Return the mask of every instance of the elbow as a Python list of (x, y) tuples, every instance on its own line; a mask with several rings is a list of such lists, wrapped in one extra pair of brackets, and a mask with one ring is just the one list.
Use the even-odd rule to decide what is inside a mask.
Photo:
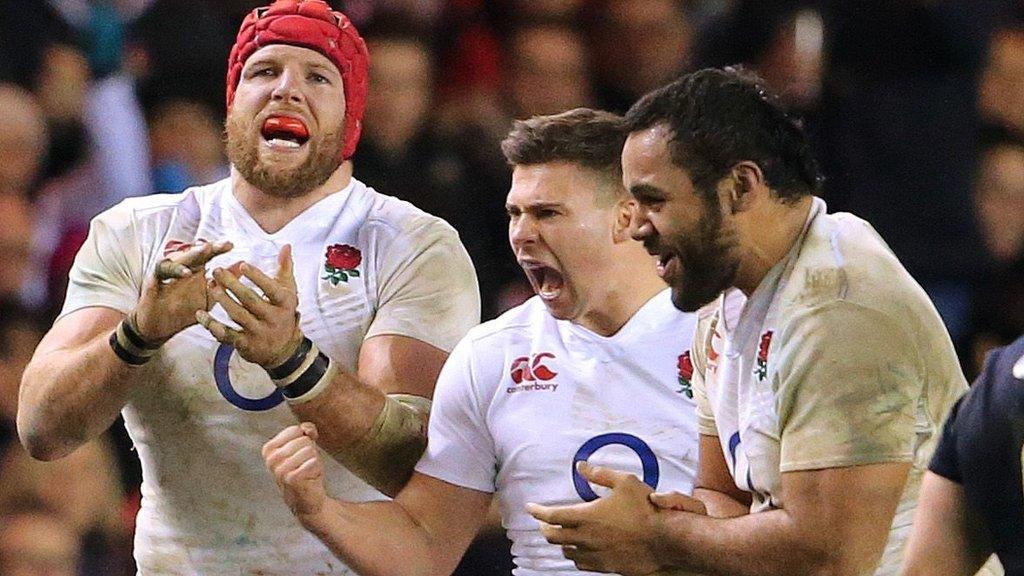
[(19, 406), (17, 417), (17, 432), (21, 444), (32, 458), (43, 461), (53, 461), (68, 455), (74, 449), (66, 442), (62, 442), (52, 430), (47, 430), (39, 422), (38, 416)]

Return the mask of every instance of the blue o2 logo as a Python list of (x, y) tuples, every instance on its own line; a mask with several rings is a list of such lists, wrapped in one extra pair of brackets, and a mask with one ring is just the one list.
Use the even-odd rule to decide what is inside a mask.
[(241, 396), (234, 388), (231, 382), (229, 370), (229, 362), (235, 349), (231, 345), (221, 344), (217, 350), (214, 361), (214, 374), (217, 387), (224, 398), (233, 405), (243, 410), (250, 411), (263, 411), (271, 409), (285, 401), (281, 390), (276, 388), (271, 394), (262, 398), (249, 398)]
[(573, 458), (571, 467), (574, 486), (579, 496), (585, 501), (589, 502), (595, 500), (599, 497), (593, 490), (587, 480), (580, 475), (576, 468), (577, 462), (586, 461), (598, 450), (609, 445), (621, 445), (630, 449), (638, 455), (642, 464), (643, 476), (643, 482), (653, 489), (657, 489), (660, 473), (658, 461), (652, 449), (641, 439), (630, 434), (622, 433), (607, 433), (592, 438), (582, 445)]

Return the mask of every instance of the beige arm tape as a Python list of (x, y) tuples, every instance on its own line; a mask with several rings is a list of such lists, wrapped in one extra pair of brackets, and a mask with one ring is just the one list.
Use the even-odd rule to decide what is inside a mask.
[(389, 494), (395, 494), (407, 481), (426, 446), (427, 434), (427, 424), (432, 401), (424, 397), (405, 394), (390, 394), (385, 397), (384, 406), (365, 436), (334, 456), (353, 473), (373, 486)]

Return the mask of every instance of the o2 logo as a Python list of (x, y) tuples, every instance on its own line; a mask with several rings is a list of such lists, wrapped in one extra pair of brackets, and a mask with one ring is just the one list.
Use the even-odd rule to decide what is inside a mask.
[(230, 379), (229, 362), (235, 350), (232, 345), (222, 344), (217, 349), (214, 361), (214, 376), (218, 390), (227, 401), (240, 409), (248, 411), (263, 411), (271, 409), (285, 401), (282, 392), (277, 387), (270, 395), (260, 398), (248, 398), (241, 395), (234, 389)]
[(581, 499), (588, 502), (595, 500), (600, 497), (594, 492), (589, 483), (576, 469), (577, 462), (586, 461), (599, 449), (609, 445), (622, 445), (632, 450), (640, 458), (643, 472), (643, 482), (653, 489), (657, 489), (660, 473), (658, 461), (652, 449), (640, 438), (630, 434), (622, 433), (606, 433), (592, 438), (583, 444), (576, 453), (571, 464), (572, 475), (574, 486)]

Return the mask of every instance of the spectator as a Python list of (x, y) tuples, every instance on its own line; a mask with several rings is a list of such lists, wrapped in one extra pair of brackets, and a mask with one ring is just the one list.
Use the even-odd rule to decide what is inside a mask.
[(1024, 333), (1024, 141), (1010, 137), (996, 137), (983, 154), (978, 178), (974, 190), (974, 199), (988, 256), (989, 266), (976, 303), (974, 317), (974, 336), (970, 359), (972, 371), (976, 371), (983, 365), (985, 356), (991, 348), (1009, 344), (1015, 336)]
[(43, 333), (43, 328), (39, 320), (20, 305), (11, 301), (0, 301), (0, 454), (7, 444), (15, 439), (14, 430), (16, 416), (18, 391), (21, 375)]
[(984, 254), (971, 202), (972, 182), (980, 149), (977, 91), (993, 21), (992, 12), (995, 1), (963, 0), (932, 2), (874, 0), (852, 3), (839, 0), (820, 1), (825, 27), (826, 74), (823, 83), (819, 150), (826, 177), (826, 195), (831, 209), (850, 212), (869, 221), (931, 298), (947, 326), (954, 343), (962, 346), (968, 333), (974, 281), (979, 274)]
[(597, 72), (597, 101), (601, 108), (622, 113), (643, 94), (665, 83), (690, 67), (693, 33), (682, 3), (675, 0), (603, 0), (590, 5), (592, 22), (589, 31)]
[(117, 576), (135, 573), (131, 558), (130, 533), (122, 517), (125, 501), (114, 453), (108, 441), (102, 438), (84, 445), (68, 457), (56, 462), (40, 462), (31, 458), (19, 444), (11, 444), (0, 459), (0, 475), (4, 480), (0, 487), (0, 510), (16, 507), (19, 502), (38, 501), (56, 512), (82, 537), (85, 548), (83, 573)]
[(373, 59), (370, 82), (375, 95), (367, 101), (363, 138), (353, 160), (361, 177), (388, 192), (446, 220), (456, 228), (478, 271), (486, 318), (496, 314), (493, 295), (508, 279), (518, 277), (514, 262), (506, 253), (503, 234), (494, 233), (505, 228), (503, 200), (508, 178), (503, 165), (488, 161), (489, 157), (478, 152), (481, 137), (452, 135), (441, 131), (431, 117), (434, 99), (434, 68), (429, 46), (418, 36), (394, 30), (367, 32), (367, 40)]
[(1024, 28), (1001, 29), (995, 36), (989, 52), (988, 61), (980, 88), (980, 103), (982, 116), (988, 123), (1002, 127), (1012, 132), (1019, 138), (1024, 136)]
[(0, 84), (0, 110), (5, 111), (0, 117), (0, 170), (0, 212), (3, 216), (3, 224), (0, 228), (0, 278), (0, 300), (4, 298), (39, 303), (38, 299), (31, 298), (29, 285), (33, 275), (31, 264), (31, 240), (35, 222), (35, 215), (30, 201), (39, 173), (45, 151), (46, 139), (45, 124), (40, 106), (30, 93), (12, 84)]
[(81, 553), (79, 535), (67, 521), (41, 504), (28, 501), (6, 511), (0, 511), (0, 574), (7, 576), (75, 576)]

